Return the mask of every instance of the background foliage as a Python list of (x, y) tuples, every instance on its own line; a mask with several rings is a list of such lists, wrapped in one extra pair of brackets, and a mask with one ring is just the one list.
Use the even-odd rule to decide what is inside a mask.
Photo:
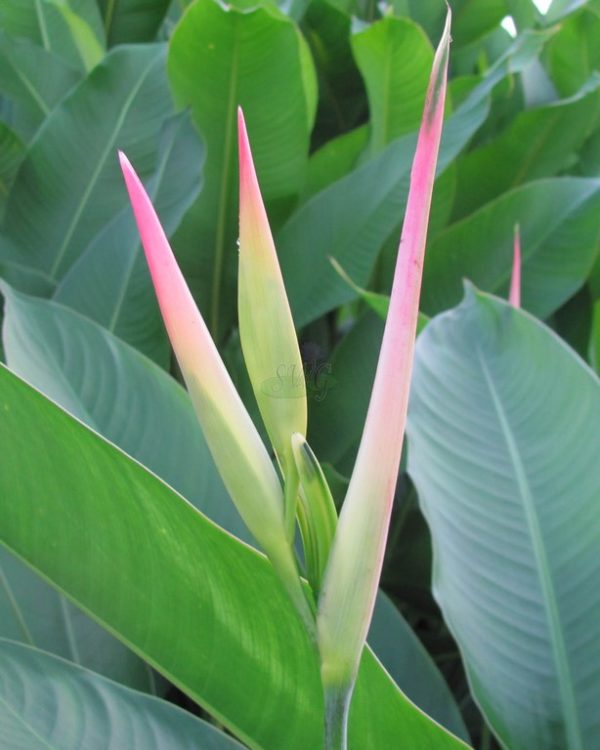
[[(236, 106), (242, 105), (299, 335), (309, 389), (309, 439), (340, 502), (357, 450), (375, 368), (426, 83), (445, 14), (444, 1), (237, 0), (227, 5), (211, 0), (3, 0), (0, 7), (0, 286), (3, 297), (1, 358), (18, 377), (0, 370), (0, 534), (6, 545), (0, 557), (0, 729), (13, 748), (34, 748), (40, 737), (61, 747), (90, 747), (108, 723), (116, 747), (152, 747), (129, 723), (152, 724), (156, 747), (234, 748), (227, 729), (252, 749), (317, 748), (322, 709), (316, 660), (262, 556), (230, 536), (252, 545), (213, 464), (170, 354), (116, 159), (116, 149), (124, 149), (146, 184), (201, 309), (246, 405), (262, 429), (240, 353), (236, 319), (237, 229)], [(423, 333), (419, 336), (405, 461), (399, 480), (380, 598), (369, 642), (392, 678), (369, 652), (365, 655), (351, 719), (351, 748), (394, 747), (402, 736), (413, 748), (464, 747), (416, 710), (399, 689), (455, 735), (482, 750), (598, 750), (600, 683), (600, 478), (596, 460), (600, 406), (600, 1), (554, 1), (544, 16), (530, 0), (454, 0), (449, 99), (431, 219), (422, 295)], [(514, 225), (519, 224), (523, 254), (522, 312), (495, 298), (508, 295)], [(57, 716), (76, 715), (78, 720), (44, 723), (40, 700)], [(107, 709), (102, 718), (88, 708), (101, 699)], [(483, 291), (463, 294), (465, 276)]]

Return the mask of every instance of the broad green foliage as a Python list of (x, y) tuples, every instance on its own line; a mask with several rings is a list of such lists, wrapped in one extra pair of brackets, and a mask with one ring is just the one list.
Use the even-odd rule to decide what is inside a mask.
[[(11, 497), (11, 502), (2, 505), (0, 519), (5, 543), (123, 640), (233, 730), (253, 748), (280, 749), (318, 747), (321, 730), (321, 700), (316, 656), (300, 623), (265, 559), (215, 526), (160, 480), (2, 368), (0, 374), (1, 441), (5, 447), (0, 458), (0, 497)], [(409, 703), (367, 651), (364, 658), (351, 717), (351, 746), (368, 750), (393, 745), (396, 736), (404, 735), (416, 750), (464, 747)], [(40, 478), (44, 481), (44, 505), (36, 501)], [(69, 493), (64, 493), (63, 477), (68, 476)], [(77, 513), (73, 512), (72, 497), (77, 497)], [(90, 572), (83, 579), (78, 570)]]
[(7, 196), (8, 196), (18, 168), (24, 156), (25, 149), (23, 143), (15, 132), (4, 123), (0, 123), (0, 215)]
[[(253, 749), (320, 749), (322, 709), (316, 656), (268, 563), (246, 544), (253, 543), (215, 468), (168, 343), (118, 165), (117, 150), (125, 151), (149, 194), (236, 387), (268, 451), (271, 448), (240, 348), (237, 322), (239, 203), (235, 114), (243, 106), (259, 182), (300, 343), (308, 410), (307, 437), (340, 512), (365, 421), (386, 316), (417, 135), (434, 50), (443, 31), (445, 0), (0, 0), (0, 359), (29, 385), (0, 373), (0, 744), (10, 750), (61, 744), (50, 732), (75, 726), (104, 739), (113, 727), (115, 747), (136, 747), (127, 732), (157, 721), (170, 736), (157, 744), (237, 745), (156, 699), (132, 694), (72, 665), (82, 666), (148, 693), (165, 694), (171, 679)], [(387, 670), (415, 703), (479, 750), (597, 750), (599, 481), (590, 453), (598, 445), (597, 378), (600, 371), (600, 0), (552, 0), (547, 16), (531, 0), (454, 0), (447, 109), (431, 213), (419, 320), (433, 326), (420, 337), (414, 376), (410, 450), (403, 453), (372, 643)], [(371, 655), (365, 656), (351, 717), (350, 749), (462, 747), (406, 701)], [(515, 223), (521, 227), (522, 313), (484, 293), (508, 297)], [(518, 452), (508, 449), (497, 406), (507, 416)], [(246, 319), (275, 315), (247, 299)], [(309, 559), (305, 572), (317, 589), (321, 561)], [(33, 386), (92, 429), (95, 435), (30, 388)], [(91, 713), (102, 695), (110, 712), (102, 719)], [(481, 290), (461, 302), (465, 277)], [(509, 15), (517, 27), (515, 38), (500, 24)], [(65, 703), (88, 689), (86, 706)], [(495, 406), (485, 371), (497, 386)]]
[[(128, 206), (124, 206), (94, 237), (56, 288), (54, 299), (83, 313), (143, 352), (168, 369), (170, 350), (154, 297), (139, 240), (139, 236)], [(159, 143), (155, 166), (148, 183), (150, 192), (167, 232), (173, 233), (201, 188), (202, 178), (197, 169), (203, 160), (204, 149), (189, 120), (189, 116), (185, 113), (165, 120)]]
[(456, 704), (450, 694), (447, 686), (434, 663), (407, 623), (387, 596), (380, 591), (376, 604), (372, 623), (369, 634), (369, 643), (377, 656), (385, 665), (389, 673), (412, 701), (440, 723), (465, 740), (470, 740)]
[[(242, 746), (210, 725), (167, 703), (130, 690), (38, 650), (0, 639), (0, 728), (5, 746), (15, 750), (44, 750), (51, 746), (65, 750), (121, 750), (126, 747), (130, 750), (162, 750), (167, 747), (173, 750), (241, 750)], [(72, 711), (75, 700), (80, 711), (76, 714)]]
[(4, 0), (0, 9), (0, 27), (14, 38), (28, 39), (36, 46), (63, 59), (68, 65), (83, 72), (91, 70), (101, 59), (104, 46), (104, 36), (98, 9), (95, 0), (32, 0), (26, 3), (19, 0)]
[(109, 46), (125, 43), (153, 41), (169, 6), (169, 0), (98, 0), (98, 4), (102, 17), (102, 21), (107, 42)]
[[(175, 239), (175, 248), (182, 262), (183, 269), (199, 299), (211, 330), (220, 340), (230, 325), (234, 311), (237, 225), (236, 106), (243, 106), (254, 148), (255, 159), (265, 200), (276, 212), (288, 209), (302, 186), (305, 174), (310, 132), (315, 112), (316, 94), (313, 65), (299, 31), (287, 17), (268, 6), (252, 10), (239, 10), (234, 6), (223, 7), (212, 0), (198, 0), (185, 15), (175, 31), (170, 46), (168, 67), (171, 84), (178, 106), (189, 107), (205, 142), (207, 155), (204, 170), (204, 190)], [(203, 86), (198, 86), (198, 78), (207, 71)]]
[[(507, 293), (512, 263), (513, 226), (520, 224), (523, 265), (522, 282), (522, 305), (541, 317), (547, 317), (569, 298), (584, 282), (589, 275), (597, 254), (600, 235), (600, 178), (590, 179), (561, 177), (531, 183), (506, 193), (440, 234), (430, 247), (425, 266), (422, 306), (426, 313), (433, 314), (457, 304), (460, 299), (462, 279), (467, 276), (485, 290), (502, 294)], [(481, 255), (481, 247), (485, 241), (486, 255)]]
[(79, 79), (79, 73), (51, 51), (39, 47), (27, 39), (15, 38), (0, 33), (0, 86), (4, 95), (11, 103), (10, 124), (23, 139), (30, 141), (41, 124)]
[(600, 575), (600, 517), (597, 511), (600, 481), (596, 447), (600, 417), (600, 382), (591, 370), (543, 324), (503, 302), (468, 289), (462, 305), (431, 322), (418, 342), (409, 425), (409, 467), (434, 539), (434, 591), (462, 651), (475, 697), (503, 743), (514, 750), (593, 750), (597, 745), (600, 721), (596, 708), (600, 699), (600, 588), (595, 585)]
[(372, 155), (377, 154), (394, 139), (418, 129), (422, 114), (429, 71), (433, 58), (431, 46), (421, 28), (408, 20), (389, 17), (377, 22), (352, 37), (352, 47), (358, 66), (365, 81), (371, 117), (371, 133), (369, 150)]
[(56, 284), (74, 263), (94, 236), (123, 206), (125, 195), (115, 158), (116, 146), (126, 147), (138, 157), (143, 174), (151, 168), (160, 126), (169, 110), (169, 95), (164, 67), (164, 45), (141, 45), (137, 47), (122, 47), (111, 53), (49, 116), (21, 166), (7, 205), (3, 230), (18, 248), (17, 261), (44, 273)]
[[(350, 298), (352, 293), (330, 264), (328, 258), (333, 255), (356, 283), (363, 284), (367, 281), (378, 251), (397, 224), (404, 211), (411, 163), (416, 141), (414, 135), (405, 135), (389, 145), (381, 154), (327, 187), (295, 212), (279, 234), (278, 246), (296, 325), (304, 325)], [(440, 172), (455, 158), (484, 120), (488, 112), (487, 96), (510, 71), (524, 67), (539, 50), (544, 38), (541, 34), (524, 35), (505, 56), (492, 67), (485, 78), (446, 121), (438, 165)]]
[(574, 151), (579, 150), (587, 138), (596, 131), (600, 119), (600, 72), (593, 75), (588, 83), (571, 99), (558, 101), (520, 113), (500, 136), (489, 143), (474, 150), (458, 161), (458, 181), (452, 219), (460, 219), (501, 194), (526, 182), (556, 174), (570, 163)]

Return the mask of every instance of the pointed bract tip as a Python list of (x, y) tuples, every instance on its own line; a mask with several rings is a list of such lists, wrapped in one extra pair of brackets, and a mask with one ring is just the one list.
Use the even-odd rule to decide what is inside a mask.
[(241, 106), (238, 106), (237, 112), (238, 126), (238, 133), (240, 148), (241, 150), (242, 144), (248, 149), (248, 138), (244, 115)]
[(118, 156), (121, 167), (123, 170), (127, 169), (132, 170), (132, 168), (131, 164), (129, 160), (123, 151), (119, 150), (118, 151)]
[[(241, 107), (238, 107), (238, 153), (240, 169), (240, 176), (243, 180), (243, 176), (254, 172), (252, 155), (244, 116)], [(246, 196), (242, 190), (241, 198)]]

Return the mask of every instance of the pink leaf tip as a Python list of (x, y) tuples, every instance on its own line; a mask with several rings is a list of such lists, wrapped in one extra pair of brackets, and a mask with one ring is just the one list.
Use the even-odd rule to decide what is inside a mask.
[(514, 228), (512, 277), (510, 286), (509, 299), (510, 304), (519, 309), (521, 305), (521, 259), (520, 236), (520, 229), (517, 223)]

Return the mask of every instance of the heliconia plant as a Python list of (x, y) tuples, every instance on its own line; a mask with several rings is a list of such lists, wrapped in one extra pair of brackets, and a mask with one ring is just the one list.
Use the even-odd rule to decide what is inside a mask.
[[(444, 114), (451, 19), (450, 11), (435, 55), (412, 170), (408, 198), (388, 316), (366, 422), (356, 462), (339, 520), (323, 472), (306, 441), (307, 409), (301, 357), (274, 244), (260, 192), (242, 112), (238, 115), (240, 180), (239, 290), (238, 307), (241, 345), (254, 393), (279, 467), (279, 475), (232, 382), (181, 273), (145, 189), (124, 154), (120, 154), (122, 169), (165, 325), (213, 457), (231, 497), (252, 534), (268, 556), (314, 641), (320, 657), (325, 703), (324, 746), (330, 750), (346, 748), (349, 705), (371, 617), (380, 576), (405, 427), (428, 220)], [(293, 549), (296, 518), (302, 535), (309, 588), (302, 582)]]
[(449, 10), (442, 37), (435, 55), (413, 164), (409, 191), (388, 313), (372, 394), (357, 458), (341, 513), (326, 573), (318, 611), (318, 635), (322, 666), (322, 678), (326, 701), (326, 722), (330, 747), (344, 747), (349, 704), (372, 614), (383, 560), (402, 447), (408, 402), (428, 221), (444, 114), (450, 35), (451, 14)]

